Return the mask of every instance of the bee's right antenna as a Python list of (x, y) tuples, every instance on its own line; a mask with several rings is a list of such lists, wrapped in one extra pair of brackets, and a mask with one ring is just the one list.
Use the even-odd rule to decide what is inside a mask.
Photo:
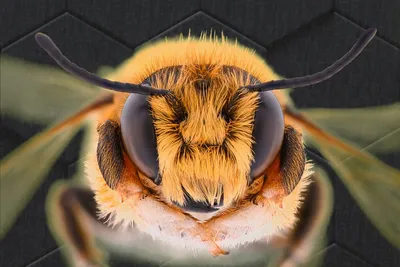
[(357, 57), (372, 39), (375, 35), (377, 31), (375, 28), (370, 28), (363, 33), (358, 40), (350, 50), (343, 57), (338, 60), (333, 64), (322, 71), (311, 75), (306, 76), (287, 79), (279, 80), (274, 81), (274, 80), (264, 83), (253, 85), (243, 86), (251, 91), (268, 91), (276, 89), (293, 88), (298, 87), (302, 87), (318, 83), (323, 81), (329, 78), (337, 73)]
[(65, 57), (50, 37), (42, 33), (36, 33), (35, 38), (38, 43), (62, 68), (68, 72), (85, 81), (101, 87), (121, 92), (142, 94), (143, 95), (164, 95), (170, 92), (169, 90), (152, 88), (152, 87), (146, 85), (126, 83), (123, 83), (115, 81), (111, 81), (100, 77), (78, 66)]

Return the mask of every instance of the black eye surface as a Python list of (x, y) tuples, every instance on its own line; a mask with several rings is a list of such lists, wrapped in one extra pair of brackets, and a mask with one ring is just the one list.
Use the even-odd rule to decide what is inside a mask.
[(254, 161), (251, 167), (250, 175), (251, 181), (263, 174), (267, 168), (272, 162), (276, 156), (282, 144), (284, 133), (284, 118), (281, 106), (273, 93), (269, 91), (259, 93), (260, 103), (257, 112), (256, 110), (253, 132), (253, 137), (256, 143), (253, 145), (254, 157)]
[(121, 128), (122, 138), (126, 151), (130, 158), (140, 171), (157, 184), (161, 182), (158, 176), (159, 172), (159, 168), (157, 146), (155, 133), (151, 114), (149, 113), (150, 108), (147, 99), (147, 95), (131, 94), (126, 101), (121, 116)]

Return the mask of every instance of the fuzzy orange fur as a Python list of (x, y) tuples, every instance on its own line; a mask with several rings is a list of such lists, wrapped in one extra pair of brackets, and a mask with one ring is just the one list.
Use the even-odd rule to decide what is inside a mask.
[[(228, 75), (221, 75), (222, 66), (238, 67), (263, 82), (280, 78), (255, 52), (225, 38), (220, 39), (204, 35), (199, 39), (188, 37), (163, 41), (144, 47), (107, 78), (123, 82), (140, 83), (155, 72), (165, 67), (183, 65), (183, 72), (179, 77), (157, 78), (153, 87), (170, 89), (176, 93), (187, 110), (188, 116), (184, 122), (177, 123), (171, 120), (174, 111), (162, 97), (152, 97), (150, 103), (155, 121), (162, 184), (157, 189), (160, 194), (158, 201), (165, 201), (165, 207), (155, 211), (153, 203), (147, 205), (148, 212), (161, 218), (172, 200), (183, 203), (182, 185), (195, 200), (212, 202), (220, 197), (223, 189), (226, 207), (225, 211), (202, 223), (215, 231), (225, 229), (227, 233), (221, 240), (228, 247), (260, 239), (293, 228), (297, 220), (295, 213), (302, 202), (303, 194), (310, 182), (312, 164), (308, 163), (300, 181), (292, 192), (281, 200), (282, 209), (273, 200), (262, 207), (243, 200), (249, 193), (246, 176), (248, 175), (252, 158), (252, 124), (257, 106), (258, 96), (254, 93), (246, 94), (237, 104), (235, 119), (230, 125), (218, 116), (221, 109), (241, 85), (249, 84), (249, 80), (243, 76), (232, 73)], [(111, 225), (122, 224), (127, 226), (133, 222), (142, 230), (164, 240), (165, 233), (158, 232), (155, 226), (163, 224), (163, 220), (145, 218), (143, 214), (146, 206), (135, 197), (107, 186), (97, 165), (96, 150), (97, 138), (95, 138), (86, 162), (87, 178), (92, 189), (95, 193), (101, 217), (112, 215)], [(99, 125), (109, 118), (119, 119), (127, 94), (115, 93), (115, 106), (98, 116)], [(205, 94), (199, 94), (194, 85), (199, 75), (210, 80), (210, 86)], [(191, 156), (175, 160), (179, 147), (183, 145), (182, 138), (191, 148)], [(217, 150), (223, 140), (227, 140), (227, 148), (232, 157), (226, 158)], [(145, 179), (139, 172), (135, 177), (135, 190), (140, 191), (145, 188), (139, 181)], [(284, 93), (274, 92), (282, 105), (289, 101)], [(231, 139), (227, 138), (230, 127), (234, 127), (237, 137)], [(243, 203), (235, 208), (228, 208), (233, 201)], [(204, 144), (212, 144), (206, 149), (202, 148)], [(138, 203), (144, 205), (142, 209), (137, 208)], [(205, 68), (198, 67), (206, 65), (212, 66)], [(97, 135), (93, 126), (93, 136)]]
[[(246, 84), (250, 84), (250, 79), (233, 73), (229, 75), (222, 75), (222, 65), (214, 65), (208, 68), (199, 68), (195, 65), (190, 63), (185, 66), (177, 81), (173, 83), (174, 77), (170, 76), (166, 83), (161, 77), (157, 77), (156, 87), (167, 88), (171, 89), (184, 105), (188, 115), (183, 122), (175, 122), (174, 110), (168, 103), (165, 98), (159, 97), (150, 100), (153, 113), (161, 174), (163, 178), (162, 187), (163, 196), (170, 200), (183, 204), (184, 200), (183, 187), (195, 201), (219, 202), (223, 191), (225, 204), (229, 204), (243, 196), (247, 186), (247, 178), (253, 158), (251, 147), (253, 142), (252, 135), (254, 114), (257, 108), (258, 97), (256, 93), (249, 93), (242, 96), (236, 104), (234, 118), (229, 123), (224, 120), (220, 114), (223, 107), (230, 99), (237, 89)], [(199, 76), (204, 77), (210, 81), (206, 92), (199, 92), (195, 85)], [(183, 145), (186, 146), (186, 153), (177, 159)], [(223, 141), (226, 145), (227, 153), (223, 152), (221, 148)]]

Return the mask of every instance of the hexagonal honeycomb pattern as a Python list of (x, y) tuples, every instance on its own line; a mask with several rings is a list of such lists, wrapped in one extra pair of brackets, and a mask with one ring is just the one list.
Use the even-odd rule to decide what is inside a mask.
[[(378, 34), (366, 49), (352, 64), (328, 81), (293, 93), (294, 100), (299, 107), (326, 107), (333, 108), (377, 106), (400, 101), (400, 30), (400, 2), (395, 0), (380, 1), (366, 0), (308, 0), (302, 1), (280, 0), (263, 1), (257, 0), (136, 0), (128, 1), (106, 0), (15, 0), (11, 1), (0, 1), (0, 46), (3, 53), (40, 63), (56, 65), (36, 44), (33, 37), (35, 32), (42, 31), (51, 35), (68, 57), (90, 71), (96, 71), (99, 66), (115, 66), (132, 54), (134, 50), (149, 41), (189, 32), (193, 35), (198, 35), (203, 31), (213, 30), (224, 34), (257, 51), (280, 74), (287, 77), (298, 76), (318, 71), (333, 62), (350, 48), (364, 28), (373, 27), (378, 28)], [(400, 266), (400, 252), (382, 238), (356, 204), (345, 187), (324, 159), (310, 151), (310, 157), (325, 168), (334, 185), (335, 195), (334, 213), (329, 228), (329, 245), (325, 250), (324, 267), (389, 267)], [(46, 181), (40, 188), (6, 237), (0, 241), (0, 266), (32, 266), (62, 266), (61, 249), (57, 247), (47, 227), (44, 209), (44, 203), (50, 184), (58, 179), (67, 179), (73, 173), (78, 156), (76, 152), (82, 138), (78, 135), (58, 160)], [(3, 117), (0, 126), (0, 139), (1, 157), (42, 129), (44, 125), (27, 124)], [(400, 155), (397, 153), (380, 158), (394, 167), (400, 168)], [(127, 266), (122, 262), (111, 258), (112, 266)], [(151, 266), (146, 262), (139, 266)]]

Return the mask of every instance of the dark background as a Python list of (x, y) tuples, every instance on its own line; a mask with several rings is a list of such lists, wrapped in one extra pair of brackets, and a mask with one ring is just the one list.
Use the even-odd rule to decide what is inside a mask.
[[(363, 52), (354, 62), (328, 81), (294, 93), (293, 97), (298, 107), (324, 107), (328, 108), (377, 106), (400, 101), (400, 0), (301, 0), (273, 0), (267, 1), (245, 0), (134, 0), (130, 1), (96, 0), (0, 0), (0, 45), (3, 53), (42, 63), (55, 65), (52, 61), (36, 44), (33, 37), (35, 32), (42, 31), (50, 35), (70, 59), (90, 71), (96, 71), (98, 67), (105, 65), (115, 66), (130, 55), (138, 47), (150, 40), (185, 33), (198, 34), (202, 31), (212, 29), (238, 39), (241, 43), (257, 50), (279, 74), (288, 77), (304, 75), (319, 71), (343, 55), (352, 45), (365, 28), (374, 27), (378, 29), (377, 35)], [(335, 190), (335, 206), (329, 231), (329, 244), (326, 250), (325, 267), (391, 267), (400, 266), (400, 253), (383, 239), (360, 210), (341, 182), (321, 158), (311, 154), (312, 158), (327, 168)], [(51, 183), (60, 178), (68, 179), (74, 171), (74, 163), (78, 160), (76, 151), (80, 141), (79, 135), (71, 144), (6, 237), (0, 243), (0, 266), (15, 267), (63, 266), (60, 252), (45, 223), (44, 200)], [(1, 138), (0, 148), (2, 157), (44, 127), (2, 118), (0, 134)], [(400, 168), (400, 154), (392, 154), (380, 158), (390, 165)]]

